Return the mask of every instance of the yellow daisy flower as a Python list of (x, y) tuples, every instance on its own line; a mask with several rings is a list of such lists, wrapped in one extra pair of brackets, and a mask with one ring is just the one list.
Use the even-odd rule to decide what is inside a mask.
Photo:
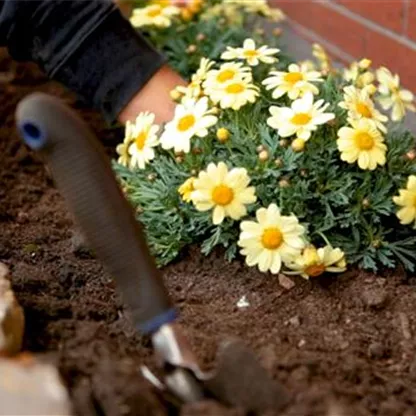
[(367, 59), (363, 59), (358, 62), (352, 62), (349, 68), (346, 68), (343, 75), (345, 80), (353, 84), (358, 88), (362, 89), (374, 83), (375, 78), (374, 74), (368, 70), (371, 65), (371, 60)]
[(130, 156), (129, 166), (132, 168), (138, 167), (140, 169), (144, 169), (146, 164), (156, 156), (153, 148), (159, 144), (157, 133), (159, 129), (158, 125), (153, 124), (155, 119), (155, 115), (151, 113), (146, 112), (144, 113), (140, 113), (136, 119), (135, 124), (127, 121), (126, 126), (126, 141), (130, 141), (131, 143), (128, 148), (128, 152)]
[(234, 110), (238, 110), (242, 107), (249, 103), (254, 103), (259, 95), (259, 88), (250, 81), (248, 81), (241, 78), (228, 82), (224, 84), (223, 88), (215, 89), (211, 90), (209, 96), (215, 105), (219, 103), (221, 108), (225, 109), (230, 108)]
[(271, 8), (266, 0), (256, 0), (252, 1), (242, 0), (223, 0), (224, 5), (235, 6), (239, 6), (244, 8), (247, 12), (251, 13), (255, 13), (263, 15), (263, 16), (271, 18), (273, 21), (277, 22), (281, 21), (285, 19), (285, 15), (280, 9), (276, 8)]
[(329, 245), (325, 246), (325, 247), (317, 249), (313, 246), (309, 246), (304, 249), (301, 255), (292, 262), (289, 262), (286, 266), (292, 271), (285, 271), (286, 274), (291, 275), (299, 275), (306, 279), (319, 276), (325, 272), (340, 273), (346, 270), (345, 254), (340, 248), (333, 248)]
[(237, 80), (252, 81), (252, 73), (249, 67), (245, 66), (241, 63), (233, 62), (222, 64), (219, 69), (213, 69), (209, 71), (206, 75), (203, 85), (204, 90), (207, 95), (211, 95), (215, 91), (224, 89), (225, 85), (230, 82)]
[(185, 202), (191, 202), (192, 198), (191, 197), (193, 191), (195, 190), (194, 185), (195, 177), (189, 177), (178, 189), (178, 191), (182, 198)]
[(387, 130), (384, 124), (388, 119), (385, 115), (381, 114), (375, 107), (373, 102), (369, 96), (366, 90), (361, 90), (352, 85), (344, 88), (344, 101), (339, 102), (339, 107), (348, 110), (348, 115), (349, 119), (356, 120), (363, 118), (374, 121), (374, 122), (379, 130), (385, 133)]
[(233, 60), (238, 59), (245, 60), (249, 66), (257, 66), (261, 62), (268, 64), (278, 62), (277, 58), (273, 56), (277, 54), (281, 50), (274, 48), (269, 48), (268, 46), (264, 45), (258, 48), (256, 48), (255, 40), (251, 39), (246, 39), (243, 44), (243, 47), (235, 48), (228, 46), (225, 52), (221, 56), (222, 59), (227, 60)]
[(358, 161), (358, 166), (364, 170), (372, 170), (376, 169), (377, 165), (384, 165), (386, 162), (386, 155), (387, 147), (382, 136), (375, 123), (369, 119), (363, 118), (359, 120), (351, 120), (352, 127), (342, 127), (338, 132), (338, 137), (337, 142), (338, 148), (341, 153), (341, 160), (351, 164)]
[(200, 65), (197, 71), (191, 76), (191, 81), (186, 87), (182, 86), (177, 86), (176, 90), (185, 97), (190, 98), (197, 98), (203, 95), (203, 90), (202, 85), (207, 76), (209, 71), (216, 62), (210, 60), (206, 58), (201, 58)]
[(174, 6), (170, 6), (164, 7), (159, 4), (153, 4), (142, 8), (138, 8), (134, 9), (131, 17), (130, 18), (130, 22), (133, 27), (153, 26), (165, 28), (170, 26), (171, 24), (172, 17), (177, 15), (180, 13), (180, 9)]
[(190, 149), (190, 139), (195, 136), (204, 137), (208, 135), (208, 129), (217, 123), (218, 119), (216, 116), (212, 115), (209, 109), (207, 96), (197, 100), (188, 98), (183, 100), (182, 103), (176, 106), (175, 111), (174, 119), (166, 124), (165, 129), (160, 139), (160, 143), (164, 149), (173, 149), (177, 152), (189, 153)]
[(416, 230), (416, 175), (410, 175), (407, 182), (406, 189), (399, 189), (399, 196), (394, 196), (393, 199), (394, 203), (401, 207), (402, 207), (396, 214), (399, 219), (402, 225), (406, 225), (410, 224), (414, 222), (413, 226)]
[(125, 139), (124, 139), (123, 143), (121, 143), (116, 147), (116, 151), (119, 156), (117, 160), (117, 162), (123, 166), (128, 167), (130, 162), (130, 155), (128, 150), (131, 143), (131, 138), (126, 135)]
[(247, 214), (246, 205), (256, 202), (255, 187), (249, 187), (250, 179), (246, 169), (242, 168), (234, 168), (229, 171), (225, 163), (221, 162), (216, 165), (212, 163), (209, 164), (206, 171), (200, 172), (198, 177), (194, 182), (194, 187), (195, 191), (191, 193), (191, 199), (198, 211), (204, 211), (213, 210), (212, 218), (215, 225), (222, 223), (225, 217), (229, 217), (236, 221)]
[(398, 75), (393, 75), (386, 67), (381, 67), (376, 73), (378, 82), (380, 83), (378, 90), (381, 95), (378, 99), (378, 101), (384, 110), (392, 109), (391, 117), (393, 121), (399, 121), (403, 119), (407, 110), (415, 113), (416, 109), (413, 103), (414, 99), (413, 93), (408, 90), (402, 89), (400, 87), (400, 79)]
[(307, 64), (303, 63), (299, 65), (295, 64), (289, 65), (288, 72), (276, 71), (271, 71), (270, 76), (261, 83), (266, 86), (266, 90), (273, 90), (272, 96), (275, 100), (287, 94), (290, 99), (294, 100), (302, 96), (307, 92), (311, 92), (315, 95), (319, 93), (319, 89), (312, 82), (321, 82), (323, 81), (321, 72), (310, 70)]
[(251, 266), (258, 265), (259, 270), (263, 272), (271, 271), (271, 273), (276, 274), (281, 270), (282, 262), (288, 262), (300, 254), (305, 245), (303, 237), (305, 231), (304, 227), (299, 224), (298, 220), (294, 215), (288, 216), (282, 216), (279, 209), (275, 204), (271, 204), (268, 208), (261, 208), (257, 210), (256, 215), (257, 221), (243, 221), (240, 226), (241, 230), (240, 236), (238, 244), (242, 249), (240, 253), (246, 257), (246, 265)]
[(267, 124), (271, 127), (278, 130), (279, 137), (288, 137), (294, 135), (306, 141), (310, 138), (312, 132), (316, 131), (319, 125), (322, 125), (335, 118), (334, 114), (325, 112), (329, 105), (322, 100), (318, 100), (317, 102), (313, 103), (313, 94), (308, 92), (301, 98), (294, 101), (290, 107), (281, 107), (271, 106), (269, 110), (272, 116), (267, 119)]
[(332, 65), (331, 60), (325, 49), (319, 44), (315, 42), (312, 46), (312, 51), (313, 55), (318, 61), (320, 65), (322, 71), (326, 73), (330, 72), (332, 68)]

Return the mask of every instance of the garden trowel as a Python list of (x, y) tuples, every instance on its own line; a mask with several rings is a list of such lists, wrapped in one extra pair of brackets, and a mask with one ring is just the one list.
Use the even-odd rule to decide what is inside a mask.
[(202, 372), (177, 321), (178, 314), (169, 297), (160, 273), (149, 253), (143, 233), (132, 208), (121, 192), (103, 148), (91, 130), (74, 112), (58, 100), (44, 94), (36, 93), (26, 98), (17, 106), (17, 122), (19, 130), (26, 144), (43, 155), (51, 170), (52, 174), (70, 209), (96, 254), (114, 278), (125, 302), (131, 311), (134, 325), (141, 333), (151, 336), (152, 344), (164, 377), (161, 381), (146, 367), (142, 367), (142, 373), (157, 388), (183, 402), (199, 401), (205, 397), (213, 397), (225, 404), (243, 408), (256, 413), (268, 410), (277, 411), (283, 407), (287, 399), (284, 389), (271, 379), (252, 354), (239, 340), (226, 340), (219, 348), (216, 370), (212, 372)]

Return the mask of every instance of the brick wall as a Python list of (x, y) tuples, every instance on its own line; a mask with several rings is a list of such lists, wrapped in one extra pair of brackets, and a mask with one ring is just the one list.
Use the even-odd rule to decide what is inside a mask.
[(416, 0), (269, 0), (272, 4), (280, 8), (285, 12), (294, 28), (311, 40), (320, 42), (334, 55), (342, 61), (366, 57), (372, 59), (376, 66), (384, 65), (401, 76), (402, 83), (416, 93)]

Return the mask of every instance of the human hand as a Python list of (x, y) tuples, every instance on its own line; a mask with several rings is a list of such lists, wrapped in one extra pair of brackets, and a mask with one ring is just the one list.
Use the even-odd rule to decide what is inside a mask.
[(148, 111), (155, 114), (155, 121), (160, 124), (172, 120), (176, 106), (169, 93), (179, 85), (186, 85), (186, 81), (176, 72), (165, 64), (146, 84), (132, 99), (120, 114), (118, 118), (120, 122), (125, 123), (129, 120), (134, 120), (140, 112)]

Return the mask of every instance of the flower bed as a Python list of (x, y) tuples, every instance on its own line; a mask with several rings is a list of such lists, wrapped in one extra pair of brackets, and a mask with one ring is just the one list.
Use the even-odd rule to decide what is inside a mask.
[[(399, 77), (385, 68), (372, 69), (369, 59), (354, 62), (346, 69), (335, 69), (322, 47), (314, 45), (315, 61), (291, 62), (286, 56), (281, 59), (279, 49), (262, 36), (249, 37), (244, 25), (253, 12), (235, 2), (225, 2), (198, 10), (189, 25), (181, 20), (171, 23), (181, 9), (152, 5), (133, 11), (132, 22), (138, 26), (151, 27), (149, 37), (169, 54), (172, 64), (190, 78), (189, 87), (173, 90), (172, 97), (178, 102), (174, 119), (164, 126), (155, 126), (153, 114), (143, 114), (127, 125), (125, 141), (116, 148), (120, 155), (115, 169), (146, 230), (149, 243), (160, 264), (164, 265), (175, 258), (185, 245), (199, 243), (203, 253), (208, 254), (217, 246), (224, 246), (226, 259), (233, 260), (240, 251), (248, 266), (257, 266), (264, 272), (298, 274), (306, 278), (315, 277), (325, 272), (343, 272), (349, 263), (375, 271), (382, 267), (402, 266), (414, 271), (416, 243), (413, 227), (416, 215), (415, 139), (401, 124), (407, 110), (414, 111), (412, 94), (400, 86)], [(228, 17), (243, 16), (218, 40), (213, 41), (209, 32), (222, 23), (226, 25)], [(166, 17), (163, 24), (142, 17), (155, 10)], [(260, 2), (265, 15), (282, 17), (278, 11), (271, 12), (267, 5)], [(217, 7), (222, 10), (219, 18), (204, 20)], [(172, 41), (170, 29), (187, 33)], [(189, 44), (199, 36), (201, 44)], [(179, 47), (189, 54), (179, 53)], [(226, 13), (230, 6), (235, 12)]]

